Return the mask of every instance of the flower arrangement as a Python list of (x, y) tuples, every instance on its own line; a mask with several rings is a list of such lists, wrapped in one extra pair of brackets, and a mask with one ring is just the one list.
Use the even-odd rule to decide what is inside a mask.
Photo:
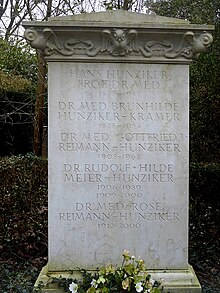
[(89, 273), (82, 269), (81, 272), (83, 277), (81, 281), (74, 280), (70, 279), (63, 279), (57, 282), (59, 280), (53, 281), (59, 284), (57, 286), (65, 288), (67, 292), (74, 293), (112, 293), (110, 292), (119, 293), (133, 293), (137, 292), (148, 293), (157, 293), (161, 292), (159, 288), (161, 284), (161, 282), (151, 279), (151, 275), (147, 271), (145, 263), (142, 259), (136, 260), (135, 256), (130, 255), (129, 251), (125, 250), (123, 253), (123, 259), (121, 267), (116, 268), (112, 265), (107, 266), (94, 273)]

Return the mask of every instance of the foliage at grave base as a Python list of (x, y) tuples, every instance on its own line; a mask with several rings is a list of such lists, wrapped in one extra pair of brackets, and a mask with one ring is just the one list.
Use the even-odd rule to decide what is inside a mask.
[[(131, 256), (129, 251), (125, 250), (122, 255), (123, 259), (122, 266), (115, 268), (112, 264), (102, 268), (94, 273), (91, 273), (84, 270), (79, 270), (82, 274), (82, 278), (80, 281), (69, 278), (53, 278), (48, 285), (51, 284), (56, 284), (59, 288), (63, 288), (65, 292), (78, 293), (109, 293), (113, 292), (118, 293), (131, 293), (135, 292), (152, 293), (160, 293), (160, 288), (161, 282), (153, 280), (148, 272), (144, 261), (141, 259), (136, 260), (135, 256)], [(36, 288), (36, 292), (40, 292), (42, 290)]]
[(39, 272), (38, 271), (37, 267), (32, 264), (34, 263), (25, 262), (21, 262), (18, 264), (14, 262), (9, 261), (2, 264), (0, 264), (0, 292), (3, 293), (28, 293), (32, 292), (34, 282), (36, 281)]

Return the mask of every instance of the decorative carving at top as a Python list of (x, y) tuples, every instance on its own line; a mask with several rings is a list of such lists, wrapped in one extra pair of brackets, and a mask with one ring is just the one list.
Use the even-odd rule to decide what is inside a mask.
[(205, 31), (200, 35), (196, 38), (194, 34), (194, 33), (189, 31), (185, 33), (185, 38), (188, 42), (190, 45), (190, 49), (192, 56), (198, 57), (199, 54), (206, 51), (206, 50), (211, 44), (213, 40), (213, 36)]
[(213, 40), (212, 35), (204, 31), (199, 37), (195, 37), (194, 33), (190, 31), (189, 31), (184, 34), (184, 35), (182, 39), (176, 48), (175, 50), (174, 46), (175, 45), (170, 42), (165, 40), (161, 41), (150, 41), (146, 42), (144, 46), (139, 48), (144, 57), (149, 58), (153, 56), (164, 56), (165, 58), (172, 59), (179, 57), (183, 57), (187, 59), (194, 59), (198, 57), (200, 53), (205, 52), (207, 48), (208, 47), (209, 47)]
[[(25, 32), (25, 37), (31, 46), (42, 51), (45, 56), (51, 56), (55, 57), (60, 55), (69, 57), (74, 55), (81, 56), (94, 57), (99, 54), (103, 56), (106, 55), (110, 55), (114, 57), (141, 56), (145, 58), (162, 57), (168, 59), (174, 59), (180, 57), (187, 59), (197, 58), (199, 54), (206, 51), (207, 47), (209, 47), (213, 40), (211, 34), (204, 32), (196, 37), (192, 31), (187, 31), (179, 42), (179, 44), (175, 44), (167, 40), (147, 40), (143, 43), (143, 34), (141, 38), (141, 43), (138, 37), (138, 32), (133, 29), (128, 30), (124, 29), (104, 29), (101, 33), (101, 39), (99, 40), (95, 39), (94, 41), (90, 40), (77, 39), (71, 38), (63, 41), (59, 39), (53, 30), (49, 28), (45, 28), (40, 34), (33, 28), (28, 28)], [(146, 38), (148, 37), (146, 33)]]
[(123, 29), (114, 29), (114, 30), (113, 34), (110, 30), (105, 29), (107, 30), (103, 30), (102, 35), (102, 45), (101, 52), (105, 52), (106, 51), (113, 56), (125, 56), (129, 54), (134, 51), (138, 52), (139, 51), (137, 42), (137, 38), (138, 34), (136, 30), (132, 29), (127, 32), (127, 30)]

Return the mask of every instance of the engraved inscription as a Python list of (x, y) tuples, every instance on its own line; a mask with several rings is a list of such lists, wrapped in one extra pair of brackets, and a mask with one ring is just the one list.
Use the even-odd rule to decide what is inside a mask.
[(146, 90), (151, 90), (155, 91), (161, 88), (161, 81), (168, 81), (172, 78), (171, 74), (164, 70), (160, 71), (154, 70), (122, 70), (109, 69), (105, 70), (85, 69), (75, 68), (70, 70), (70, 75), (73, 82), (72, 87), (78, 89), (79, 91), (96, 90), (96, 94), (101, 97), (104, 92), (107, 95), (112, 98), (116, 94), (119, 98), (123, 93), (130, 97), (133, 92), (139, 93)]
[(146, 221), (147, 222), (165, 222), (180, 221), (180, 216), (178, 212), (173, 212), (171, 211), (167, 212), (165, 207), (162, 202), (137, 202), (126, 203), (120, 202), (85, 202), (87, 203), (77, 202), (72, 204), (72, 212), (59, 212), (59, 220), (63, 222), (76, 221), (96, 222), (99, 228), (136, 228), (138, 229), (142, 227), (141, 223)]
[[(80, 151), (87, 152), (106, 152), (113, 153), (125, 151), (129, 153), (144, 152), (181, 152), (181, 147), (180, 143), (183, 139), (183, 134), (165, 133), (156, 133), (134, 132), (120, 132), (115, 135), (116, 142), (115, 144), (111, 143), (111, 139), (108, 133), (98, 132), (94, 133), (88, 132), (90, 133), (69, 133), (63, 132), (60, 134), (59, 151), (70, 152), (76, 152)], [(104, 153), (103, 156), (99, 154), (98, 157), (104, 158)], [(117, 159), (117, 156), (114, 158)]]
[(131, 183), (174, 183), (173, 164), (140, 164), (136, 165), (126, 164), (116, 164), (116, 163), (108, 165), (109, 164), (76, 164), (64, 163), (64, 183), (71, 182), (83, 183), (87, 182), (92, 183), (106, 182), (110, 178), (113, 182), (118, 183), (130, 182)]
[[(151, 254), (158, 249), (166, 252), (166, 244), (168, 239), (174, 239), (180, 248), (183, 241), (180, 227), (186, 222), (185, 213), (185, 206), (187, 191), (187, 165), (184, 159), (188, 151), (187, 146), (188, 134), (187, 130), (188, 114), (186, 105), (187, 95), (182, 89), (187, 82), (187, 70), (179, 70), (179, 65), (102, 63), (63, 63), (60, 65), (61, 74), (51, 90), (55, 98), (49, 101), (54, 109), (50, 113), (52, 118), (50, 130), (50, 141), (51, 157), (56, 159), (52, 160), (49, 171), (57, 175), (53, 178), (53, 184), (50, 188), (52, 202), (55, 197), (57, 202), (52, 216), (62, 235), (59, 237), (65, 240), (71, 256), (74, 243), (80, 253), (86, 252), (87, 260), (94, 258), (94, 251), (99, 252), (99, 248), (103, 250), (99, 258), (105, 258), (106, 244), (110, 243), (113, 251), (110, 257), (125, 247), (133, 247), (151, 259), (150, 267), (154, 259)], [(144, 246), (138, 248), (139, 240), (143, 236)], [(54, 64), (50, 64), (52, 72)], [(156, 241), (161, 236), (162, 241)], [(73, 262), (80, 263), (81, 259)]]
[(71, 77), (78, 80), (88, 80), (92, 78), (99, 80), (104, 79), (102, 80), (107, 80), (111, 79), (116, 80), (122, 80), (126, 81), (130, 79), (135, 80), (170, 80), (172, 76), (170, 72), (163, 70), (143, 70), (132, 68), (132, 70), (124, 69), (94, 69), (84, 68), (86, 69), (78, 68), (71, 68), (70, 73)]
[(58, 106), (59, 108), (58, 116), (59, 120), (64, 121), (100, 121), (123, 122), (128, 121), (132, 122), (155, 121), (177, 121), (181, 121), (181, 118), (179, 110), (179, 105), (176, 103), (155, 103), (151, 102), (141, 103), (135, 103), (113, 102), (109, 105), (103, 102), (82, 102), (74, 104), (70, 101), (66, 102), (60, 101)]

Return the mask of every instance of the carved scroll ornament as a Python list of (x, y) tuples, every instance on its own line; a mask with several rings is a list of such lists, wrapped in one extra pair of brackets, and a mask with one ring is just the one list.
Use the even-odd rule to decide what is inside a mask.
[(151, 58), (157, 56), (169, 59), (174, 59), (178, 57), (183, 57), (187, 59), (192, 59), (198, 57), (199, 54), (206, 51), (207, 47), (209, 47), (213, 40), (211, 34), (204, 32), (196, 38), (193, 32), (189, 31), (185, 33), (182, 39), (176, 47), (169, 41), (165, 40), (159, 41), (149, 40), (144, 43), (144, 45), (139, 43), (137, 31), (133, 29), (129, 30), (123, 29), (113, 29), (112, 31), (107, 29), (103, 30), (101, 34), (101, 42), (98, 44), (94, 44), (93, 40), (81, 40), (72, 38), (65, 41), (61, 42), (52, 29), (48, 28), (44, 29), (40, 35), (33, 27), (25, 30), (25, 38), (31, 45), (33, 47), (42, 51), (45, 56), (58, 55), (66, 56), (79, 55), (85, 55), (89, 57), (94, 57), (99, 54), (110, 55), (114, 57), (122, 56), (123, 57), (130, 55), (141, 55), (146, 58)]
[(198, 57), (200, 53), (205, 52), (208, 47), (209, 47), (213, 40), (213, 39), (210, 33), (204, 32), (200, 36), (196, 38), (193, 32), (190, 31), (185, 33), (182, 39), (176, 49), (175, 49), (173, 44), (171, 42), (164, 40), (159, 42), (157, 41), (150, 41), (146, 42), (144, 46), (139, 48), (144, 57), (149, 58), (155, 56), (163, 56), (169, 59), (173, 59), (179, 57), (184, 57), (187, 59), (194, 59)]

